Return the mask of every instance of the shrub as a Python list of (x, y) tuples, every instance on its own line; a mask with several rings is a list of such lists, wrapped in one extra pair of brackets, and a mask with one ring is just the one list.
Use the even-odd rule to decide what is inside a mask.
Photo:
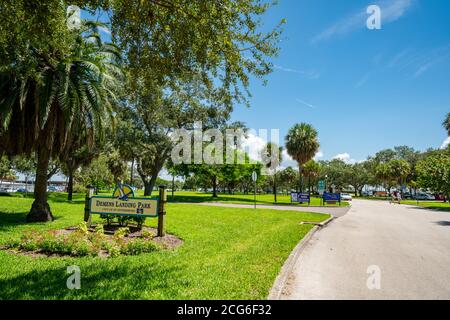
[(84, 234), (88, 234), (89, 233), (89, 229), (87, 223), (84, 221), (79, 224), (78, 223), (77, 230), (78, 231)]
[(125, 255), (138, 255), (143, 253), (147, 253), (155, 251), (159, 248), (158, 247), (155, 243), (147, 241), (140, 239), (136, 239), (136, 240), (125, 243), (121, 248), (121, 253)]
[(51, 254), (57, 254), (77, 256), (99, 256), (102, 252), (107, 251), (112, 258), (121, 255), (137, 255), (143, 253), (151, 252), (158, 250), (159, 246), (152, 242), (142, 239), (124, 239), (129, 232), (129, 228), (120, 228), (112, 238), (107, 237), (106, 235), (100, 232), (104, 226), (98, 225), (95, 232), (84, 233), (84, 224), (80, 224), (76, 231), (66, 234), (60, 234), (51, 231), (43, 232), (25, 232), (19, 240), (13, 240), (8, 243), (8, 247), (13, 248), (17, 248), (26, 251), (39, 251)]
[(123, 228), (119, 228), (115, 233), (114, 236), (117, 238), (121, 239), (127, 236), (128, 234), (129, 236), (130, 231), (128, 227), (121, 227)]
[(145, 238), (152, 238), (154, 234), (150, 231), (146, 230), (143, 230), (142, 233), (142, 237)]
[(102, 224), (97, 224), (95, 228), (95, 233), (98, 234), (102, 234), (103, 236), (104, 232), (104, 228)]

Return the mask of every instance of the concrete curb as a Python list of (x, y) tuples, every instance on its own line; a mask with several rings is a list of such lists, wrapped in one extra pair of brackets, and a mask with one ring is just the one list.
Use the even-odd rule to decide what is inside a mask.
[(267, 300), (280, 300), (283, 290), (286, 285), (289, 276), (292, 271), (295, 264), (306, 245), (311, 239), (316, 232), (320, 229), (326, 226), (333, 220), (334, 220), (334, 216), (331, 217), (325, 221), (321, 223), (301, 223), (304, 224), (313, 224), (315, 225), (301, 241), (297, 245), (291, 253), (285, 262), (270, 291)]
[(334, 215), (333, 217), (332, 215), (330, 218), (324, 221), (319, 223), (317, 222), (302, 222), (299, 224), (309, 224), (314, 225), (320, 227), (324, 227), (330, 223), (331, 221), (335, 219)]

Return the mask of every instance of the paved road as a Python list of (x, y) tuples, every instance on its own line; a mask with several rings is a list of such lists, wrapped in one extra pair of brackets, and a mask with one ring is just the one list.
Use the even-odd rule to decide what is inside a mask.
[[(450, 299), (450, 212), (439, 212), (408, 206), (393, 205), (380, 201), (372, 201), (356, 200), (347, 214), (316, 233), (303, 250), (295, 264), (283, 292), (282, 299)], [(369, 277), (372, 289), (380, 284), (380, 289), (368, 290), (367, 281)], [(367, 273), (369, 266), (376, 266), (371, 268), (372, 276)], [(375, 277), (379, 267), (381, 278)]]
[[(335, 217), (338, 218), (343, 216), (349, 211), (350, 207), (306, 207), (283, 205), (257, 205), (257, 209), (270, 209), (277, 210), (294, 211), (307, 212), (320, 213), (331, 214)], [(253, 209), (255, 205), (239, 204), (218, 203), (214, 202), (205, 202), (203, 203), (182, 203), (185, 204), (197, 205), (210, 206), (221, 207), (242, 208), (246, 208)]]

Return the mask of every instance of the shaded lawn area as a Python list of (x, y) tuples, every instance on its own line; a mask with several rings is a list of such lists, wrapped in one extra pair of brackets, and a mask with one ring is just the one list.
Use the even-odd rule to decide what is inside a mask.
[[(135, 256), (125, 256), (108, 259), (86, 257), (82, 258), (59, 257), (45, 258), (33, 258), (28, 256), (16, 255), (0, 250), (0, 299), (265, 299), (282, 265), (296, 245), (313, 226), (299, 225), (299, 221), (324, 221), (328, 215), (282, 211), (223, 208), (214, 208), (192, 205), (168, 204), (167, 231), (184, 239), (184, 245), (172, 251), (162, 251)], [(83, 218), (83, 197), (79, 196), (73, 204), (51, 195), (50, 205), (56, 219), (53, 223), (25, 224), (25, 217), (33, 200), (29, 198), (0, 197), (0, 245), (11, 239), (19, 238), (24, 230), (41, 230), (58, 229), (78, 224)], [(66, 267), (77, 264), (81, 270), (81, 290), (69, 290), (66, 286), (67, 276)], [(155, 227), (156, 218), (146, 222)]]

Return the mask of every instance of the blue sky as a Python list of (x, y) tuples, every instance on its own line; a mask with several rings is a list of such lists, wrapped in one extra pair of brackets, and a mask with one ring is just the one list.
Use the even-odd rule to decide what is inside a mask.
[[(283, 18), (288, 19), (282, 39), (280, 56), (273, 60), (275, 71), (268, 78), (268, 85), (264, 87), (258, 79), (253, 81), (251, 87), (252, 97), (250, 110), (243, 106), (236, 106), (232, 119), (245, 121), (250, 128), (280, 129), (282, 139), (293, 124), (300, 122), (310, 123), (319, 131), (322, 159), (330, 159), (340, 154), (350, 161), (360, 161), (382, 149), (402, 145), (408, 145), (420, 150), (440, 147), (447, 136), (441, 124), (446, 113), (450, 111), (450, 0), (398, 0), (372, 1), (354, 0), (350, 1), (324, 0), (280, 0), (278, 5), (272, 8), (264, 18), (264, 26), (273, 26)], [(382, 30), (370, 30), (366, 28), (366, 8), (372, 4), (378, 4), (382, 11)]]

